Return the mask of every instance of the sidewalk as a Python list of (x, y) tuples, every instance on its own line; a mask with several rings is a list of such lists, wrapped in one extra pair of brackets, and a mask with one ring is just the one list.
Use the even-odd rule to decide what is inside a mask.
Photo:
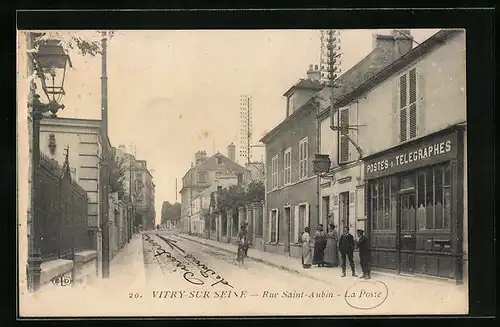
[[(304, 269), (302, 268), (300, 259), (279, 254), (275, 254), (258, 250), (250, 247), (248, 253), (248, 258), (296, 274), (309, 277), (311, 279), (330, 284), (334, 284), (338, 278), (332, 278), (337, 269), (320, 268)], [(417, 283), (424, 283), (427, 285), (434, 283), (443, 286), (456, 286), (454, 280), (443, 280), (430, 277), (410, 276), (398, 275), (394, 273), (376, 270), (371, 273), (373, 279), (379, 279), (399, 281), (409, 281)], [(224, 243), (178, 233), (177, 236), (194, 242), (228, 252), (236, 255), (237, 249), (235, 245), (228, 243)], [(355, 257), (356, 273), (361, 275), (361, 268), (358, 261)]]

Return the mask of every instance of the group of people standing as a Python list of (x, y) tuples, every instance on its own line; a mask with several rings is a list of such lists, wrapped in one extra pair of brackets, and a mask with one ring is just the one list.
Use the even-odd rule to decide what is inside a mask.
[(301, 237), (302, 243), (302, 266), (307, 269), (314, 265), (321, 267), (339, 267), (339, 252), (340, 252), (342, 272), (342, 277), (346, 277), (346, 262), (348, 259), (353, 276), (357, 278), (353, 256), (356, 246), (359, 250), (360, 258), (360, 262), (363, 274), (360, 278), (371, 279), (370, 270), (370, 257), (368, 241), (363, 230), (357, 230), (358, 241), (355, 241), (353, 235), (349, 233), (348, 227), (344, 227), (343, 234), (339, 237), (336, 231), (334, 223), (330, 223), (327, 230), (325, 231), (322, 224), (319, 224), (312, 240), (311, 239), (309, 227), (306, 227)]

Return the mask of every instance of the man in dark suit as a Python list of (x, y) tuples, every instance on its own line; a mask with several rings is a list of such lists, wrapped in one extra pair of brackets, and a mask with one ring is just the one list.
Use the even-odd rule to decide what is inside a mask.
[(360, 259), (360, 264), (362, 269), (363, 275), (360, 277), (366, 279), (371, 279), (370, 268), (370, 261), (371, 255), (370, 253), (368, 240), (366, 236), (364, 235), (364, 231), (358, 228), (357, 232), (358, 240), (357, 244), (358, 244)]
[(353, 235), (349, 233), (348, 227), (344, 227), (342, 236), (340, 238), (338, 247), (341, 254), (342, 264), (342, 277), (346, 277), (346, 257), (347, 255), (352, 272), (352, 276), (357, 277), (355, 273), (355, 267), (353, 258), (353, 254), (355, 246), (355, 243)]

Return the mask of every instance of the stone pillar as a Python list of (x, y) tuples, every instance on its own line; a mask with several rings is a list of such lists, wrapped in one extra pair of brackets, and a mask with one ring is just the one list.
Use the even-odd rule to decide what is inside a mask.
[(253, 215), (253, 206), (252, 204), (248, 204), (246, 208), (246, 214), (248, 225), (249, 242), (253, 245), (254, 229), (254, 220)]
[(245, 207), (241, 206), (242, 207), (238, 207), (238, 230), (239, 230), (241, 226), (245, 221)]
[(226, 213), (227, 225), (227, 235), (226, 233), (227, 242), (229, 243), (231, 242), (232, 228), (232, 213), (233, 213), (232, 209), (228, 209)]
[[(255, 236), (257, 231), (257, 227), (259, 219), (262, 219), (260, 215), (259, 214), (259, 203), (255, 203), (252, 205), (252, 209), (253, 213), (252, 212), (253, 220), (253, 234), (255, 238)], [(261, 234), (260, 236), (262, 236)]]

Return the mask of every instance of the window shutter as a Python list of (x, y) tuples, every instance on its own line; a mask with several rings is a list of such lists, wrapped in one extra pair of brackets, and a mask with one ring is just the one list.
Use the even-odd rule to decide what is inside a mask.
[(275, 231), (276, 237), (276, 242), (280, 241), (279, 240), (279, 232), (281, 227), (280, 224), (280, 212), (278, 209), (276, 212), (276, 227)]
[(417, 123), (418, 121), (417, 128), (417, 134), (422, 136), (425, 132), (425, 124), (426, 102), (426, 96), (425, 92), (426, 88), (425, 81), (425, 75), (420, 66), (417, 72)]
[(406, 107), (407, 101), (407, 75), (405, 74), (401, 76), (400, 75), (399, 88), (399, 105), (400, 109), (402, 109)]
[(400, 109), (400, 140), (401, 142), (406, 141), (407, 137), (407, 120), (406, 109), (402, 109), (401, 111)]
[(408, 72), (409, 79), (409, 109), (408, 107), (409, 113), (409, 139), (417, 137), (417, 83), (416, 68), (414, 68)]
[(304, 167), (303, 171), (304, 175), (302, 176), (307, 177), (308, 175), (308, 141), (307, 139), (305, 143), (304, 141), (304, 162), (303, 160)]
[(418, 104), (414, 103), (410, 105), (409, 112), (409, 138), (415, 138), (417, 135), (417, 105)]
[[(356, 149), (353, 144), (350, 141), (348, 146), (349, 148), (348, 160), (351, 161), (355, 160), (356, 157), (357, 159), (358, 154)], [(349, 109), (349, 124), (353, 125), (357, 124), (357, 116), (356, 118), (357, 113), (355, 109), (353, 108), (352, 107), (350, 111)], [(349, 129), (348, 132), (349, 136), (354, 140), (356, 140), (357, 130), (353, 129)]]
[(340, 160), (341, 162), (345, 162), (349, 161), (349, 143), (348, 138), (343, 134), (345, 133), (349, 133), (348, 124), (349, 126), (349, 110), (347, 107), (346, 109), (342, 109), (340, 113), (340, 123), (342, 130), (340, 133)]
[(350, 206), (354, 206), (355, 204), (355, 193), (353, 192), (349, 192), (349, 204)]
[(301, 143), (299, 143), (299, 180), (302, 176), (302, 171), (303, 167), (302, 165), (303, 149), (303, 144)]
[(270, 210), (268, 214), (268, 242), (271, 242), (272, 228), (272, 210)]

